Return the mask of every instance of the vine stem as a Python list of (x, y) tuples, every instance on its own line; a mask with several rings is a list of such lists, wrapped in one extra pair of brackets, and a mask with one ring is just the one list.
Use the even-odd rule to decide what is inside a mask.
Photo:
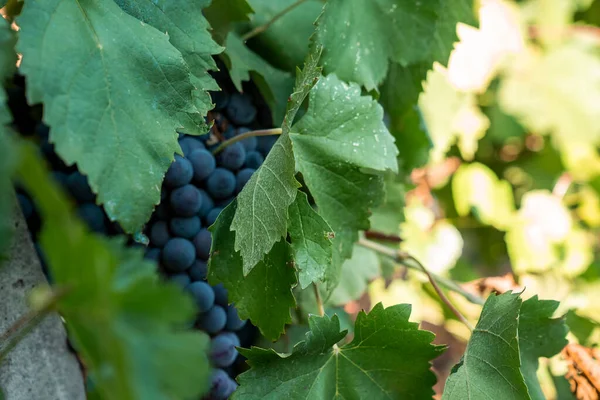
[(282, 135), (282, 128), (272, 128), (274, 129), (258, 130), (250, 131), (233, 137), (221, 143), (218, 147), (213, 150), (213, 154), (215, 155), (223, 151), (226, 147), (231, 145), (239, 141), (252, 137), (265, 136), (278, 135)]
[(323, 302), (317, 285), (316, 283), (313, 283), (313, 287), (317, 304), (318, 308), (319, 314), (322, 318), (325, 315)]
[(298, 0), (285, 8), (275, 15), (268, 21), (265, 24), (258, 26), (252, 30), (246, 33), (242, 38), (244, 42), (252, 38), (265, 31), (274, 23), (286, 14), (288, 13), (298, 6), (305, 2), (307, 0)]
[(59, 288), (51, 293), (43, 303), (34, 310), (30, 311), (18, 319), (4, 332), (0, 336), (0, 362), (4, 359), (11, 350), (52, 311), (60, 299), (61, 299), (70, 291), (66, 288)]
[(438, 284), (438, 282), (443, 286), (464, 296), (467, 300), (480, 305), (485, 304), (483, 299), (468, 292), (453, 281), (444, 278), (428, 271), (423, 264), (414, 257), (402, 251), (393, 249), (367, 239), (360, 239), (357, 244), (391, 258), (395, 261), (404, 265), (409, 268), (417, 270), (425, 273), (437, 294), (444, 303), (456, 316), (463, 323), (472, 331), (473, 327), (457, 308), (451, 303)]

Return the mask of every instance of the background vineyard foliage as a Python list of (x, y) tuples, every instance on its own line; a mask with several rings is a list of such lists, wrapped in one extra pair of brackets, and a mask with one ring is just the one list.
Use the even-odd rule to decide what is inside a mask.
[[(221, 61), (238, 91), (251, 79), (270, 108), (274, 127), (282, 126), (280, 139), (240, 194), (225, 208), (211, 229), (213, 241), (208, 280), (226, 287), (242, 318), (248, 318), (262, 331), (261, 348), (241, 350), (251, 368), (239, 377), (234, 398), (279, 398), (301, 393), (311, 398), (352, 397), (429, 398), (435, 392), (444, 399), (483, 398), (572, 398), (565, 377), (569, 358), (562, 350), (567, 341), (593, 347), (600, 336), (600, 266), (597, 255), (600, 220), (600, 4), (597, 0), (459, 1), (345, 0), (247, 0), (179, 1), (95, 0), (82, 8), (66, 0), (11, 2), (6, 5), (0, 24), (0, 77), (10, 78), (19, 52), (19, 72), (26, 76), (29, 103), (41, 102), (58, 154), (86, 174), (108, 216), (143, 242), (143, 228), (160, 199), (160, 185), (175, 153), (182, 154), (176, 133), (206, 134), (205, 115), (212, 106), (208, 92), (219, 88), (210, 74)], [(93, 392), (102, 398), (135, 399), (189, 398), (208, 392), (207, 334), (180, 329), (194, 314), (192, 302), (177, 287), (158, 281), (153, 265), (122, 241), (93, 235), (81, 225), (31, 147), (12, 138), (9, 110), (0, 106), (0, 247), (11, 232), (2, 224), (12, 205), (10, 176), (18, 177), (33, 195), (45, 218), (42, 239), (58, 292), (68, 286), (72, 292), (52, 301), (65, 320), (95, 383)], [(413, 260), (417, 259), (443, 288), (457, 310), (453, 311)], [(89, 314), (103, 315), (95, 321), (82, 318), (82, 304)], [(83, 263), (90, 266), (83, 274), (77, 267)], [(149, 326), (156, 335), (144, 336)]]

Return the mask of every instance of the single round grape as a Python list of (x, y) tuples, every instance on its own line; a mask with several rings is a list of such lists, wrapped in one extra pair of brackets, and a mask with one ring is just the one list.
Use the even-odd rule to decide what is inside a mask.
[(106, 221), (104, 213), (102, 208), (93, 203), (85, 203), (78, 207), (77, 213), (81, 219), (85, 221), (90, 230), (100, 233), (104, 233), (106, 230)]
[(166, 269), (172, 272), (182, 272), (191, 266), (196, 257), (196, 253), (194, 245), (189, 240), (181, 238), (172, 238), (165, 245), (162, 252), (162, 260)]
[(218, 283), (217, 285), (213, 286), (213, 290), (215, 295), (215, 304), (217, 304), (223, 307), (227, 307), (228, 305), (228, 292), (227, 290), (222, 283)]
[(194, 237), (193, 242), (196, 252), (198, 258), (202, 260), (208, 260), (212, 243), (212, 239), (211, 234), (207, 229), (201, 229), (199, 233)]
[(237, 334), (233, 332), (229, 332), (225, 331), (219, 334), (228, 336), (236, 347), (241, 347), (240, 340)]
[(213, 102), (215, 105), (214, 110), (216, 111), (220, 111), (226, 108), (228, 104), (229, 100), (229, 95), (227, 92), (220, 90), (222, 91), (212, 91), (210, 92), (211, 98)]
[(274, 145), (278, 138), (279, 137), (275, 135), (272, 135), (268, 136), (262, 136), (257, 138), (257, 150), (265, 157), (270, 151)]
[(32, 201), (26, 195), (18, 193), (17, 196), (18, 201), (23, 214), (25, 218), (26, 219), (27, 219), (31, 218), (34, 212), (34, 207)]
[(179, 155), (175, 155), (175, 160), (170, 166), (166, 173), (164, 181), (165, 185), (171, 188), (181, 187), (191, 182), (193, 174), (193, 170), (192, 165), (189, 160)]
[(246, 168), (239, 171), (236, 176), (236, 192), (239, 193), (250, 179), (255, 170), (250, 168)]
[(208, 283), (201, 281), (197, 281), (190, 283), (185, 290), (189, 291), (194, 298), (200, 312), (206, 312), (214, 308), (214, 301), (215, 297), (214, 292), (212, 288)]
[(185, 157), (187, 157), (194, 151), (198, 149), (205, 149), (205, 147), (203, 143), (199, 140), (194, 137), (186, 136), (178, 141), (181, 147)]
[(216, 168), (212, 174), (208, 178), (206, 184), (207, 191), (213, 198), (217, 200), (226, 198), (230, 196), (234, 193), (236, 184), (235, 175), (230, 171), (226, 169), (222, 168)]
[(183, 288), (187, 287), (191, 282), (190, 278), (187, 274), (183, 273), (179, 273), (174, 275), (169, 276), (169, 281), (178, 285)]
[(215, 369), (211, 377), (211, 390), (208, 398), (211, 400), (227, 400), (233, 393), (237, 387), (237, 385), (229, 376), (224, 370), (220, 369)]
[(168, 226), (166, 221), (159, 221), (154, 222), (151, 228), (149, 237), (150, 241), (153, 246), (161, 248), (165, 246), (171, 237), (169, 231)]
[(191, 217), (198, 213), (202, 206), (202, 198), (198, 189), (193, 184), (187, 184), (172, 191), (170, 197), (170, 204), (172, 209), (178, 216), (187, 217)]
[(198, 214), (200, 217), (204, 218), (213, 207), (214, 209), (214, 202), (213, 200), (205, 190), (201, 189), (199, 189), (202, 199), (202, 206)]
[[(210, 334), (215, 334), (221, 331), (225, 327), (227, 318), (225, 310), (219, 305), (214, 305), (211, 309), (201, 315), (199, 319), (199, 324), (202, 330)], [(193, 284), (204, 283), (202, 282), (194, 282)]]
[(252, 99), (247, 95), (239, 93), (235, 93), (231, 96), (226, 110), (229, 120), (234, 124), (240, 126), (248, 125), (252, 123), (256, 117), (257, 111), (255, 107), (252, 103)]
[(246, 151), (242, 143), (237, 142), (228, 146), (222, 151), (218, 154), (217, 159), (219, 165), (232, 171), (236, 171), (244, 165), (246, 157)]
[(205, 149), (198, 149), (191, 152), (189, 156), (189, 160), (193, 168), (193, 176), (194, 180), (198, 183), (210, 176), (216, 168), (216, 161), (212, 153)]
[[(245, 148), (246, 152), (248, 152), (256, 150), (257, 144), (257, 138), (254, 136), (252, 136), (247, 138), (240, 141), (239, 143), (241, 143), (244, 147)], [(244, 127), (240, 127), (237, 131), (236, 135), (241, 135), (243, 134), (251, 131), (251, 129)]]
[(147, 250), (144, 256), (145, 259), (153, 261), (158, 263), (160, 260), (161, 254), (161, 250), (158, 248), (149, 248), (151, 249)]
[(210, 226), (214, 224), (223, 208), (221, 207), (215, 207), (208, 213), (205, 219), (207, 227), (208, 226)]
[(87, 178), (79, 172), (72, 172), (67, 179), (67, 186), (70, 192), (79, 203), (94, 202), (95, 196), (90, 187)]
[(201, 222), (200, 217), (196, 216), (191, 217), (180, 217), (172, 218), (169, 222), (169, 226), (171, 233), (175, 236), (191, 239), (200, 231), (201, 227)]
[(241, 320), (236, 309), (233, 304), (227, 307), (227, 318), (226, 329), (232, 331), (236, 331), (242, 328), (246, 324), (247, 320)]
[(192, 281), (201, 281), (206, 279), (208, 270), (208, 267), (206, 262), (202, 260), (197, 259), (192, 265), (188, 271), (188, 273)]
[(250, 168), (257, 169), (261, 166), (264, 161), (264, 157), (263, 156), (260, 152), (256, 151), (252, 151), (246, 154), (246, 156), (245, 167)]
[(231, 366), (238, 354), (234, 341), (230, 335), (224, 334), (219, 334), (211, 339), (211, 343), (209, 353), (210, 360), (214, 366), (223, 368)]

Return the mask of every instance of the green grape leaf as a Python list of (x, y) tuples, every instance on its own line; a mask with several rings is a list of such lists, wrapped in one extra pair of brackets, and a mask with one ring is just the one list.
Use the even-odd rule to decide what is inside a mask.
[(546, 400), (537, 377), (540, 356), (549, 358), (559, 353), (567, 344), (566, 336), (568, 332), (568, 328), (565, 322), (565, 318), (551, 318), (559, 305), (558, 301), (544, 300), (538, 300), (537, 295), (523, 302), (520, 312), (518, 333), (519, 347), (521, 358), (521, 368), (531, 399), (536, 400)]
[(560, 144), (583, 143), (596, 145), (600, 143), (600, 127), (596, 122), (600, 117), (600, 61), (595, 53), (595, 49), (567, 42), (546, 52), (531, 53), (530, 57), (520, 57), (508, 64), (498, 94), (498, 101), (504, 111), (516, 117), (528, 130), (540, 133), (552, 133)]
[(579, 343), (585, 346), (589, 346), (593, 344), (592, 334), (598, 325), (597, 323), (588, 318), (583, 317), (577, 314), (575, 310), (569, 310), (566, 315), (566, 322), (568, 326), (570, 331), (577, 339)]
[(320, 214), (335, 232), (334, 249), (342, 259), (350, 258), (353, 244), (358, 238), (358, 231), (369, 229), (369, 209), (377, 205), (384, 198), (382, 177), (368, 174), (362, 169), (383, 171), (387, 169), (397, 171), (396, 157), (398, 153), (393, 138), (383, 124), (381, 107), (369, 97), (361, 96), (359, 87), (354, 84), (348, 85), (331, 75), (320, 80), (311, 91), (308, 111), (292, 128), (290, 134), (296, 159), (296, 167), (302, 174), (305, 182), (316, 202)]
[(404, 220), (405, 195), (406, 195), (405, 185), (401, 182), (397, 182), (395, 176), (391, 175), (386, 177), (385, 184), (385, 202), (378, 207), (374, 209), (370, 218), (370, 223), (371, 229), (385, 234), (394, 235), (398, 235), (400, 231), (400, 225)]
[(376, 278), (380, 275), (380, 262), (379, 258), (375, 252), (360, 246), (356, 245), (353, 250), (351, 258), (344, 261), (341, 267), (340, 280), (327, 301), (328, 304), (339, 305), (343, 305), (360, 298), (365, 292), (368, 286), (368, 282)]
[(3, 255), (11, 241), (10, 238), (13, 228), (9, 222), (10, 220), (9, 215), (12, 211), (14, 206), (13, 191), (11, 181), (12, 171), (14, 164), (14, 151), (11, 143), (9, 139), (9, 131), (7, 127), (13, 119), (7, 104), (7, 97), (3, 87), (4, 81), (10, 77), (16, 68), (16, 64), (17, 56), (14, 50), (16, 38), (8, 23), (4, 18), (0, 18), (0, 266)]
[[(207, 71), (217, 69), (216, 64), (212, 56), (222, 52), (223, 48), (219, 46), (213, 40), (209, 31), (209, 25), (207, 21), (202, 15), (202, 11), (210, 4), (210, 0), (191, 1), (181, 0), (162, 0), (158, 1), (144, 0), (116, 0), (117, 4), (127, 13), (159, 30), (168, 34), (170, 43), (180, 51), (193, 76), (192, 82), (196, 88), (193, 92), (200, 114), (205, 115), (213, 106), (211, 98), (206, 90), (219, 90), (218, 85)], [(206, 129), (197, 131), (186, 131), (186, 133), (202, 134), (206, 133)]]
[(522, 302), (518, 294), (508, 292), (499, 296), (491, 295), (485, 303), (479, 320), (471, 336), (462, 360), (453, 370), (446, 383), (442, 399), (447, 400), (458, 399), (462, 400), (471, 399), (512, 399), (519, 400), (530, 399), (527, 387), (520, 369), (521, 364), (518, 335), (519, 321), (519, 314)]
[(125, 13), (113, 1), (105, 0), (82, 4), (62, 0), (34, 1), (25, 4), (17, 21), (20, 28), (17, 50), (24, 55), (20, 69), (26, 75), (28, 100), (32, 103), (44, 102), (44, 121), (51, 126), (50, 140), (56, 144), (56, 152), (69, 164), (77, 163), (80, 171), (88, 176), (91, 187), (112, 220), (118, 220), (127, 233), (138, 232), (149, 218), (155, 205), (160, 201), (160, 188), (165, 173), (174, 158), (174, 152), (181, 152), (175, 129), (197, 123), (196, 128), (206, 124), (197, 107), (189, 70), (180, 52), (170, 43), (167, 35)]
[(156, 265), (143, 258), (143, 249), (125, 247), (125, 238), (111, 239), (90, 233), (83, 223), (75, 217), (67, 197), (56, 187), (32, 146), (24, 145), (18, 170), (19, 176), (41, 212), (44, 223), (40, 238), (56, 287), (66, 288), (67, 294), (58, 300), (57, 309), (65, 320), (75, 347), (86, 363), (87, 370), (102, 398), (164, 400), (176, 398), (197, 398), (208, 390), (210, 368), (206, 353), (210, 341), (205, 333), (184, 329), (194, 320), (196, 313), (193, 299), (174, 284), (164, 283), (159, 278)]
[(234, 84), (239, 91), (242, 91), (242, 81), (248, 81), (252, 78), (271, 109), (274, 125), (279, 125), (283, 119), (289, 94), (291, 93), (294, 81), (291, 75), (287, 72), (275, 68), (248, 48), (246, 46), (239, 36), (231, 32), (228, 36), (225, 44), (226, 48), (224, 55), (224, 60), (228, 68), (229, 73)]
[(340, 322), (337, 316), (309, 316), (310, 331), (306, 334), (306, 340), (297, 344), (291, 355), (281, 355), (272, 350), (257, 348), (239, 350), (248, 360), (251, 369), (237, 377), (240, 384), (232, 399), (313, 399), (317, 400), (338, 398), (351, 399), (365, 398), (382, 399), (399, 398), (428, 399), (434, 395), (432, 387), (436, 380), (429, 362), (441, 353), (443, 347), (431, 345), (434, 334), (419, 329), (416, 323), (409, 322), (411, 307), (405, 304), (385, 308), (379, 303), (367, 315), (363, 310), (358, 314), (355, 325), (354, 338), (351, 343), (338, 347), (337, 343), (346, 336), (346, 331), (340, 331)]
[[(267, 30), (249, 41), (248, 45), (274, 66), (287, 71), (294, 71), (297, 66), (301, 66), (303, 61), (309, 50), (309, 40), (315, 29), (314, 23), (319, 16), (324, 4), (318, 0), (309, 0), (303, 2), (284, 15), (269, 26)], [(251, 28), (255, 28), (271, 21), (273, 17), (296, 2), (296, 0), (248, 0), (255, 11), (250, 23)]]
[(252, 269), (270, 250), (275, 242), (286, 235), (288, 220), (288, 208), (294, 202), (299, 184), (295, 177), (295, 164), (292, 146), (289, 136), (289, 128), (299, 108), (320, 75), (318, 64), (321, 49), (316, 45), (309, 55), (302, 71), (298, 71), (294, 90), (290, 96), (282, 127), (282, 134), (269, 153), (261, 167), (254, 173), (244, 188), (237, 196), (237, 209), (230, 228), (235, 231), (235, 251), (240, 251), (243, 262), (244, 275), (248, 274)]
[(247, 0), (213, 0), (210, 5), (204, 10), (204, 14), (210, 23), (210, 24), (213, 29), (213, 37), (221, 44), (225, 43), (227, 36), (232, 29), (235, 23), (249, 21), (250, 19), (249, 15), (253, 13), (252, 7), (248, 4)]
[(303, 290), (312, 283), (324, 282), (333, 283), (337, 281), (337, 276), (332, 276), (330, 266), (332, 262), (332, 245), (331, 238), (333, 234), (331, 228), (311, 206), (305, 193), (299, 192), (289, 209), (288, 233), (291, 239), (291, 245), (294, 252), (294, 259), (296, 268), (299, 272), (299, 283)]
[(276, 243), (262, 261), (258, 262), (246, 277), (244, 274), (241, 254), (234, 250), (234, 232), (229, 230), (238, 206), (236, 199), (231, 204), (222, 211), (215, 224), (209, 228), (213, 236), (208, 277), (211, 284), (222, 283), (228, 291), (229, 299), (236, 307), (241, 318), (249, 318), (260, 330), (264, 336), (271, 340), (276, 340), (284, 331), (285, 324), (291, 323), (290, 308), (295, 307), (295, 300), (291, 288), (296, 285), (296, 275), (293, 265), (291, 248), (285, 240), (281, 240)]

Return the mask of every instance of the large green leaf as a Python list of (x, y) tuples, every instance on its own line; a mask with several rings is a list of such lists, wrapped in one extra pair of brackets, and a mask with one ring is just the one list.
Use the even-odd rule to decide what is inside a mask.
[(320, 54), (320, 48), (316, 46), (307, 58), (304, 69), (297, 73), (296, 83), (293, 93), (291, 93), (282, 127), (282, 134), (259, 169), (254, 173), (237, 198), (237, 210), (230, 228), (235, 231), (235, 250), (240, 251), (243, 260), (245, 276), (269, 251), (275, 243), (287, 234), (288, 214), (288, 209), (295, 199), (299, 185), (295, 177), (295, 163), (289, 133), (290, 127), (300, 106), (320, 75), (320, 69), (318, 65)]
[(366, 174), (363, 169), (383, 171), (387, 169), (397, 171), (396, 157), (397, 153), (393, 138), (383, 124), (381, 107), (369, 97), (361, 96), (359, 87), (355, 84), (348, 85), (339, 80), (334, 74), (320, 80), (311, 92), (308, 111), (292, 128), (290, 135), (296, 159), (296, 167), (302, 174), (305, 182), (316, 202), (320, 214), (335, 232), (334, 247), (342, 258), (350, 258), (353, 243), (358, 239), (358, 231), (368, 229), (369, 225), (369, 210), (384, 198), (382, 180), (381, 176)]
[(23, 146), (23, 154), (18, 171), (21, 180), (41, 211), (43, 222), (41, 241), (56, 286), (66, 288), (68, 293), (57, 302), (57, 309), (65, 320), (70, 337), (86, 365), (87, 371), (104, 399), (133, 399), (166, 400), (176, 398), (196, 398), (204, 393), (208, 386), (210, 370), (207, 357), (208, 338), (204, 333), (185, 329), (194, 319), (196, 312), (192, 298), (184, 294), (178, 286), (161, 282), (156, 271), (156, 265), (143, 259), (143, 249), (126, 247), (124, 238), (110, 239), (90, 233), (82, 222), (75, 218), (66, 196), (57, 189), (50, 176), (43, 168), (34, 148)]
[(378, 207), (373, 210), (370, 219), (371, 229), (385, 234), (396, 235), (400, 234), (400, 225), (405, 219), (404, 214), (406, 190), (405, 185), (397, 180), (396, 176), (389, 174), (385, 180), (385, 201)]
[[(303, 2), (270, 25), (268, 29), (249, 41), (249, 46), (265, 59), (275, 66), (288, 71), (294, 71), (297, 66), (301, 66), (303, 61), (309, 50), (309, 40), (315, 29), (314, 24), (323, 7), (323, 2), (316, 0), (309, 0)], [(297, 2), (296, 0), (249, 0), (251, 5), (255, 12), (251, 19), (250, 26), (254, 28), (269, 22), (273, 17), (288, 7)]]
[(180, 52), (170, 43), (167, 35), (125, 13), (112, 0), (98, 0), (80, 3), (63, 0), (32, 1), (26, 3), (17, 21), (21, 29), (17, 49), (23, 56), (21, 71), (26, 75), (28, 100), (32, 103), (44, 102), (44, 120), (51, 128), (50, 140), (55, 143), (57, 152), (68, 164), (77, 163), (80, 170), (88, 176), (92, 188), (111, 219), (118, 220), (127, 232), (137, 232), (149, 218), (154, 206), (160, 199), (160, 188), (164, 174), (173, 160), (174, 152), (180, 152), (175, 129), (183, 127), (193, 131), (206, 124), (196, 104), (194, 80)]
[(507, 399), (524, 400), (530, 398), (520, 367), (521, 363), (520, 357), (518, 333), (519, 317), (522, 301), (518, 295), (508, 292), (499, 296), (491, 295), (487, 300), (484, 306), (479, 320), (473, 332), (462, 360), (454, 369), (447, 381), (443, 395), (443, 400), (458, 399), (462, 400), (479, 399)]
[(518, 335), (522, 371), (531, 399), (536, 400), (542, 400), (546, 398), (543, 393), (537, 375), (540, 357), (551, 357), (559, 353), (567, 344), (566, 336), (568, 332), (568, 328), (565, 322), (565, 318), (551, 318), (559, 305), (557, 301), (539, 300), (536, 295), (523, 303), (520, 311)]
[[(218, 85), (209, 74), (208, 71), (217, 69), (212, 55), (220, 53), (223, 49), (214, 42), (209, 31), (210, 27), (207, 21), (202, 15), (203, 9), (210, 5), (210, 0), (189, 1), (183, 0), (116, 0), (117, 4), (127, 13), (167, 34), (172, 45), (180, 51), (193, 76), (192, 82), (196, 88), (193, 93), (199, 110), (204, 116), (213, 106), (208, 90), (219, 90)], [(185, 133), (193, 133), (202, 134), (207, 132), (203, 131), (188, 131)]]
[(289, 216), (288, 229), (294, 256), (295, 265), (299, 272), (299, 282), (302, 289), (314, 282), (323, 282), (334, 283), (339, 278), (332, 275), (330, 266), (332, 262), (332, 245), (331, 238), (333, 234), (330, 227), (310, 205), (305, 193), (299, 192), (289, 209)]
[(211, 254), (209, 265), (209, 280), (212, 284), (221, 283), (227, 288), (230, 301), (234, 303), (241, 318), (249, 318), (261, 331), (264, 336), (272, 340), (276, 340), (284, 330), (285, 325), (291, 322), (290, 309), (296, 305), (291, 289), (296, 285), (296, 275), (293, 265), (291, 248), (285, 240), (281, 240), (276, 243), (262, 261), (258, 262), (246, 277), (244, 274), (241, 255), (234, 250), (235, 232), (228, 230), (236, 212), (237, 200), (235, 200), (222, 211), (216, 222), (210, 229), (213, 235)]
[(225, 44), (226, 48), (224, 55), (224, 60), (228, 67), (229, 73), (234, 84), (239, 91), (242, 91), (242, 81), (248, 81), (252, 78), (271, 109), (274, 124), (279, 125), (282, 121), (285, 114), (287, 99), (292, 90), (294, 82), (292, 76), (288, 73), (273, 67), (269, 63), (246, 47), (241, 38), (234, 33), (229, 33)]
[(306, 340), (296, 345), (291, 355), (281, 355), (272, 350), (257, 348), (240, 350), (248, 359), (251, 369), (239, 376), (240, 387), (234, 394), (233, 399), (360, 399), (364, 398), (379, 399), (401, 398), (406, 399), (429, 399), (433, 394), (432, 387), (436, 379), (430, 368), (430, 361), (441, 353), (441, 347), (430, 345), (434, 335), (429, 332), (418, 330), (418, 325), (408, 321), (411, 310), (410, 305), (396, 305), (385, 309), (378, 303), (368, 315), (363, 311), (359, 313), (355, 325), (353, 342), (340, 347), (336, 344), (346, 336), (346, 331), (340, 332), (340, 323), (337, 316), (329, 317), (310, 316), (309, 320), (310, 330), (306, 336)]

